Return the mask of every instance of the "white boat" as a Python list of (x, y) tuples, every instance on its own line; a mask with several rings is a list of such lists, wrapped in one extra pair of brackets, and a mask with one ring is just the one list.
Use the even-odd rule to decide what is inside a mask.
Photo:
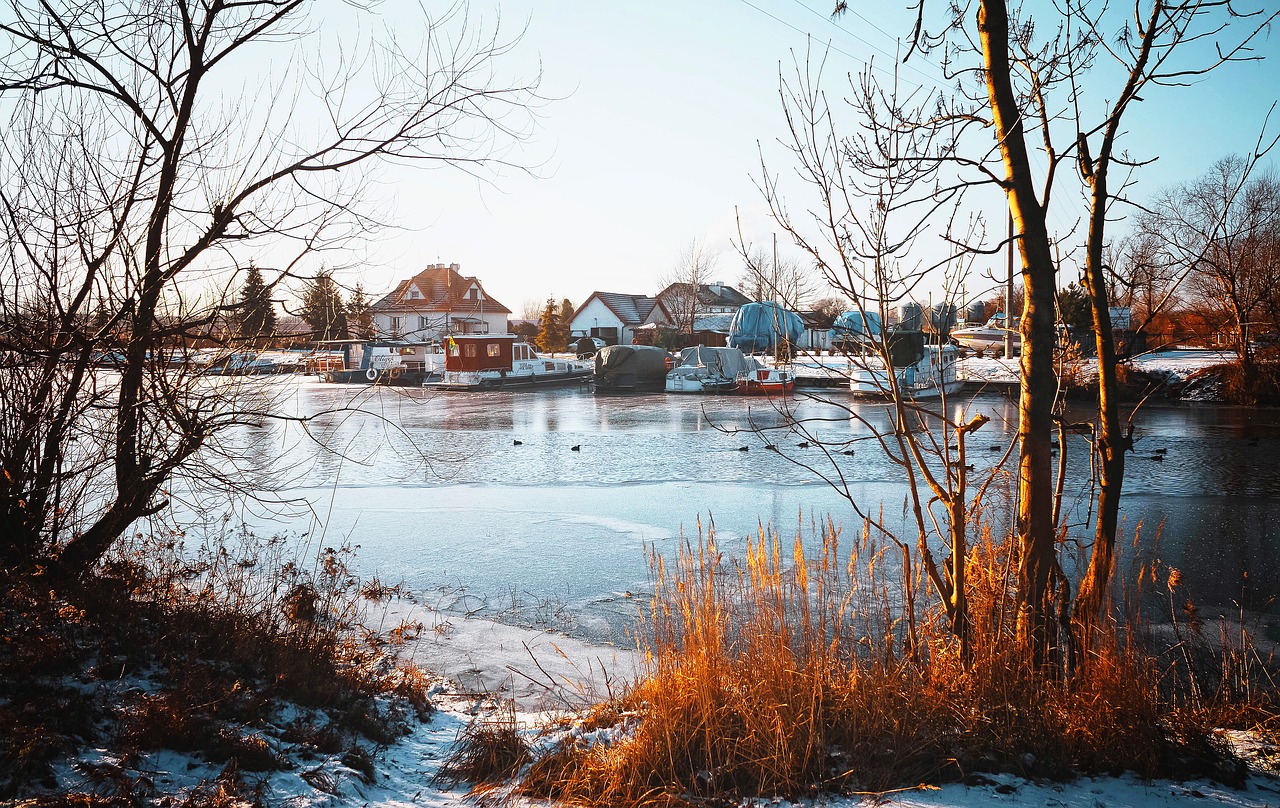
[(959, 349), (952, 344), (924, 345), (924, 335), (919, 332), (888, 334), (890, 362), (888, 368), (880, 353), (869, 353), (850, 359), (849, 388), (851, 394), (862, 396), (884, 398), (893, 395), (890, 373), (899, 393), (905, 397), (915, 400), (937, 398), (959, 392), (965, 384), (958, 376)]
[(760, 365), (735, 348), (696, 346), (683, 349), (676, 361), (676, 367), (667, 374), (665, 385), (666, 393), (708, 393), (729, 392), (735, 389), (739, 375), (758, 370)]
[(989, 351), (1000, 353), (1004, 351), (1006, 337), (1009, 338), (1012, 353), (1017, 354), (1020, 350), (1020, 332), (1005, 327), (1005, 317), (1003, 313), (997, 313), (984, 325), (952, 330), (950, 334), (953, 340), (966, 349), (981, 353)]
[(515, 334), (471, 334), (450, 336), (446, 342), (445, 367), (441, 380), (424, 383), (425, 387), (443, 390), (468, 391), (523, 389), (559, 386), (587, 382), (594, 367), (588, 362), (540, 356), (531, 344), (518, 342)]

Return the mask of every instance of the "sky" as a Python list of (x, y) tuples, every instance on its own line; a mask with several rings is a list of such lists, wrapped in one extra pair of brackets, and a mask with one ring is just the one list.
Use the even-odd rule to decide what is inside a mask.
[[(505, 170), (485, 181), (447, 170), (388, 172), (381, 181), (394, 231), (385, 232), (354, 256), (345, 279), (378, 295), (432, 262), (457, 263), (464, 274), (479, 277), (489, 294), (516, 312), (551, 297), (581, 303), (593, 290), (654, 294), (671, 274), (682, 250), (695, 238), (720, 255), (714, 276), (731, 284), (741, 276), (741, 261), (733, 250), (740, 222), (752, 245), (767, 246), (778, 227), (770, 221), (758, 188), (762, 157), (770, 172), (786, 175), (793, 167), (779, 141), (785, 132), (778, 90), (780, 70), (790, 71), (809, 46), (828, 50), (825, 86), (836, 96), (847, 73), (859, 73), (870, 59), (887, 72), (912, 21), (895, 2), (850, 2), (851, 12), (832, 22), (829, 0), (652, 0), (648, 2), (589, 2), (585, 0), (475, 0), (470, 7), (471, 24), (491, 25), (500, 18), (503, 31), (524, 34), (497, 70), (526, 77), (541, 70), (541, 93), (551, 99), (539, 109), (539, 126), (514, 155), (529, 171)], [(1280, 58), (1229, 65), (1187, 87), (1156, 89), (1128, 117), (1125, 144), (1141, 157), (1160, 159), (1142, 170), (1135, 198), (1146, 198), (1168, 185), (1193, 179), (1225, 154), (1251, 150), (1280, 88)], [(937, 83), (937, 65), (916, 55), (901, 72), (906, 83)], [(1050, 211), (1050, 226), (1065, 230), (1080, 216), (1063, 194)], [(1082, 87), (1095, 104), (1120, 85), (1101, 71)], [(1258, 41), (1255, 54), (1280, 57), (1280, 31)], [(787, 201), (797, 209), (813, 201), (798, 192)], [(987, 215), (1003, 222), (998, 198)], [(795, 252), (780, 234), (780, 253)], [(383, 13), (396, 14), (394, 2)]]

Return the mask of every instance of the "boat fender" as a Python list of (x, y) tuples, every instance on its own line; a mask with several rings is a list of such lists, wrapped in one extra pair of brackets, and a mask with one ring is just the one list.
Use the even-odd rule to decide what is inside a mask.
[(366, 371), (366, 378), (370, 381), (376, 380), (377, 376), (377, 370), (371, 368)]
[(388, 373), (391, 380), (395, 380), (399, 378), (401, 374), (401, 370), (397, 367), (392, 367)]
[(676, 363), (674, 358), (668, 355), (665, 359), (664, 363), (666, 370), (670, 371), (675, 368)]

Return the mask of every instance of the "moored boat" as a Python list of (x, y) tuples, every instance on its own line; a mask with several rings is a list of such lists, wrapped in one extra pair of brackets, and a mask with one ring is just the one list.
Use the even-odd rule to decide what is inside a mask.
[(430, 343), (411, 343), (399, 341), (370, 341), (350, 340), (330, 344), (341, 349), (341, 358), (331, 352), (323, 355), (323, 361), (310, 362), (311, 368), (322, 381), (347, 384), (373, 384), (408, 387), (418, 387), (429, 381), (440, 378), (443, 369), (445, 358), (438, 345)]
[(889, 363), (886, 367), (885, 358), (878, 352), (870, 352), (851, 359), (849, 375), (849, 391), (854, 395), (883, 398), (892, 396), (895, 387), (902, 397), (916, 400), (942, 397), (961, 391), (965, 384), (958, 376), (959, 348), (950, 344), (925, 344), (924, 334), (918, 331), (891, 331), (886, 334)]
[(424, 386), (434, 389), (452, 391), (508, 390), (542, 388), (585, 383), (592, 373), (592, 363), (540, 356), (530, 343), (520, 342), (515, 334), (470, 334), (450, 336), (446, 344), (444, 373), (438, 381), (428, 381)]
[(666, 375), (665, 390), (672, 393), (717, 393), (734, 391), (739, 374), (758, 369), (758, 365), (736, 348), (694, 346), (682, 350), (674, 368)]
[(617, 345), (600, 348), (594, 357), (594, 373), (592, 379), (594, 393), (661, 392), (664, 388), (666, 376), (676, 363), (674, 357), (664, 349), (654, 346), (632, 345)]
[(735, 385), (732, 392), (742, 395), (784, 395), (793, 391), (795, 384), (795, 375), (792, 371), (775, 367), (773, 368), (758, 368), (740, 373), (735, 380)]
[(950, 333), (951, 338), (962, 347), (980, 353), (988, 352), (1001, 353), (1005, 351), (1006, 339), (1008, 339), (1011, 353), (1015, 354), (1020, 351), (1020, 334), (1016, 329), (1005, 328), (1005, 314), (997, 312), (985, 325), (954, 329)]

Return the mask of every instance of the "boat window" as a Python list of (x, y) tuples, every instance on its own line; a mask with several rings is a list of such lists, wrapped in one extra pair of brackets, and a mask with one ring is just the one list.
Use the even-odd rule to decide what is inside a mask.
[(457, 343), (450, 339), (448, 343), (448, 352), (449, 356), (456, 357), (460, 355), (459, 347)]
[(475, 358), (477, 356), (476, 345), (474, 344), (466, 344), (464, 347), (464, 353), (465, 357), (471, 358)]
[(493, 358), (499, 357), (501, 354), (501, 348), (499, 344), (495, 343), (487, 343), (487, 356)]

